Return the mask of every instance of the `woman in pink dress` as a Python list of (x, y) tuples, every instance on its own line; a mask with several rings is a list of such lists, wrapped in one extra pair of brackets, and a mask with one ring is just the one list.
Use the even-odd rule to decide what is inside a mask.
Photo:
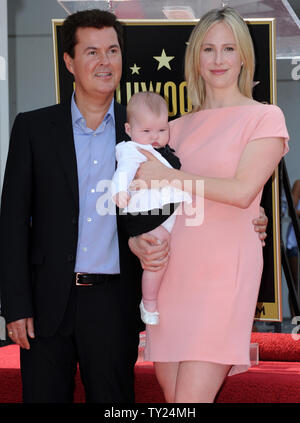
[[(193, 112), (171, 122), (171, 146), (179, 156), (182, 164), (181, 170), (169, 169), (162, 165), (148, 152), (143, 152), (148, 159), (139, 169), (137, 177), (150, 185), (154, 174), (158, 181), (165, 181), (169, 184), (182, 187), (193, 195), (196, 214), (194, 222), (190, 215), (190, 210), (183, 209), (177, 220), (171, 237), (169, 261), (159, 294), (160, 324), (154, 327), (147, 326), (147, 341), (144, 359), (154, 361), (157, 377), (168, 402), (213, 402), (226, 376), (246, 370), (249, 366), (250, 337), (263, 266), (262, 245), (252, 228), (251, 221), (258, 215), (262, 189), (287, 150), (288, 135), (283, 114), (277, 106), (262, 104), (252, 99), (254, 67), (254, 53), (251, 39), (247, 26), (242, 19), (233, 9), (227, 7), (209, 12), (201, 19), (191, 34), (186, 54), (185, 69), (189, 95), (193, 105)], [(201, 189), (204, 183), (204, 198), (201, 202)]]

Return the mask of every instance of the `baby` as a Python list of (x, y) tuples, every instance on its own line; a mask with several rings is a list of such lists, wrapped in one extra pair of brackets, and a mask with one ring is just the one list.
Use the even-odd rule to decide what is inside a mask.
[[(175, 210), (183, 201), (192, 202), (189, 194), (176, 188), (168, 186), (158, 189), (142, 189), (130, 192), (129, 187), (141, 163), (148, 160), (138, 149), (144, 149), (150, 152), (163, 163), (167, 166), (179, 169), (181, 166), (180, 161), (168, 144), (169, 138), (168, 107), (162, 96), (152, 92), (141, 92), (132, 96), (127, 106), (127, 121), (125, 125), (125, 131), (133, 141), (124, 141), (117, 144), (116, 149), (116, 157), (118, 165), (112, 181), (112, 197), (117, 206), (123, 209), (122, 213), (127, 215), (127, 229), (130, 236), (135, 236), (148, 232), (152, 234), (162, 242), (169, 239), (175, 220)], [(142, 300), (140, 304), (141, 317), (144, 323), (154, 325), (159, 324), (159, 313), (157, 309), (157, 297), (162, 279), (165, 272), (165, 267), (155, 272), (144, 270), (142, 278)]]

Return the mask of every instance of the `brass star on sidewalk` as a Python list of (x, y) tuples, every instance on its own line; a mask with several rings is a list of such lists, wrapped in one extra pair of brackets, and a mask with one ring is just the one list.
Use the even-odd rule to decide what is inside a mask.
[(138, 74), (139, 76), (139, 71), (141, 68), (142, 67), (137, 67), (137, 66), (135, 63), (133, 67), (130, 67), (131, 71), (132, 71), (132, 75), (134, 74)]
[(164, 49), (163, 48), (161, 55), (162, 56), (153, 56), (153, 58), (159, 62), (159, 64), (157, 70), (162, 69), (160, 68), (165, 67), (170, 70), (171, 70), (171, 68), (169, 62), (174, 59), (174, 56), (167, 56)]

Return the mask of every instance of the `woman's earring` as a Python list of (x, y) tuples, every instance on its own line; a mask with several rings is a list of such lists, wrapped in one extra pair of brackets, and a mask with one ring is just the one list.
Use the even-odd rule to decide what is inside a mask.
[(243, 60), (241, 63), (241, 67), (244, 65)]

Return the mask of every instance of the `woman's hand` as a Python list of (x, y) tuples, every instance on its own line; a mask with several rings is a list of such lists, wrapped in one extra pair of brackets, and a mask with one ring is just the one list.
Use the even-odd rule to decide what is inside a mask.
[(265, 211), (263, 207), (260, 207), (260, 216), (256, 219), (253, 220), (254, 229), (257, 233), (258, 231), (259, 238), (262, 242), (262, 245), (265, 246), (265, 240), (267, 236), (266, 230), (268, 223), (268, 219), (265, 213)]
[(113, 196), (113, 200), (119, 208), (123, 208), (127, 207), (128, 204), (130, 200), (130, 196), (126, 191), (122, 191)]
[(132, 190), (136, 190), (150, 188), (161, 188), (169, 184), (172, 169), (169, 168), (162, 163), (152, 154), (146, 150), (138, 148), (143, 155), (147, 157), (147, 161), (142, 163), (136, 173), (134, 181), (131, 183), (130, 188)]
[(169, 257), (169, 244), (165, 241), (162, 242), (154, 236), (150, 234), (145, 233), (145, 234), (130, 238), (128, 243), (131, 250), (139, 259), (144, 270), (157, 271), (167, 264)]

